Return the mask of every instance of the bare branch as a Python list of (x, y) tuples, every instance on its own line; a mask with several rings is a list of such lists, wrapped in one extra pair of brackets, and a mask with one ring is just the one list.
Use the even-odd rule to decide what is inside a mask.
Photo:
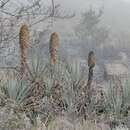
[(5, 0), (1, 1), (1, 3), (0, 8), (4, 8), (4, 6), (8, 3), (9, 3), (10, 0), (6, 0), (4, 1)]

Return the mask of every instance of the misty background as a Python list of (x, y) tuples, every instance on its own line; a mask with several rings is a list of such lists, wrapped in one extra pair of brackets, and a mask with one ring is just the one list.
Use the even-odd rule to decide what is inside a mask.
[[(103, 8), (104, 10), (104, 14), (103, 19), (105, 24), (109, 26), (111, 29), (115, 30), (115, 29), (123, 31), (129, 31), (130, 23), (130, 0), (64, 0), (56, 0), (56, 2), (61, 4), (61, 7), (67, 10), (68, 11), (76, 12), (77, 18), (78, 19), (81, 12), (82, 12), (86, 11), (89, 7), (93, 7), (94, 9), (98, 9)], [(50, 2), (46, 1), (44, 2), (47, 4)]]
[(1, 66), (17, 66), (19, 63), (19, 29), (21, 25), (25, 23), (29, 26), (30, 34), (30, 50), (34, 49), (38, 53), (44, 55), (47, 59), (49, 56), (49, 44), (50, 34), (53, 32), (58, 32), (60, 39), (60, 48), (59, 53), (63, 60), (70, 59), (77, 60), (81, 62), (81, 64), (86, 64), (87, 56), (89, 51), (93, 50), (95, 52), (97, 60), (97, 66), (96, 70), (100, 73), (104, 65), (109, 63), (116, 64), (122, 64), (126, 66), (129, 72), (129, 68), (130, 62), (129, 63), (130, 51), (130, 0), (54, 0), (52, 5), (52, 0), (0, 0), (0, 17), (1, 21), (0, 26), (1, 30), (0, 35), (0, 52)]

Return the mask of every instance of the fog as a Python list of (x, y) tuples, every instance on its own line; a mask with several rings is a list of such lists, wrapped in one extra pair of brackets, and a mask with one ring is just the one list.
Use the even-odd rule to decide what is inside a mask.
[[(60, 4), (60, 9), (67, 13), (74, 12), (76, 15), (77, 19), (79, 19), (80, 14), (85, 11), (89, 8), (91, 7), (95, 9), (100, 9), (101, 7), (104, 11), (104, 15), (103, 20), (104, 18), (104, 23), (113, 29), (118, 29), (122, 30), (129, 31), (130, 25), (130, 0), (55, 0), (55, 4)], [(14, 9), (19, 7), (19, 9), (21, 5), (29, 5), (30, 1), (31, 0), (11, 0), (10, 4), (6, 5), (10, 8), (8, 9), (14, 10)], [(51, 4), (51, 0), (45, 0), (41, 2), (42, 7), (47, 5), (47, 6)]]
[(112, 28), (123, 30), (129, 31), (130, 26), (129, 22), (130, 24), (130, 0), (67, 0), (63, 1), (57, 0), (57, 2), (61, 3), (62, 6), (66, 8), (66, 10), (69, 10), (74, 11), (78, 14), (80, 13), (78, 12), (83, 12), (89, 8), (87, 7), (92, 7), (97, 9), (102, 8), (104, 9), (104, 21), (106, 24)]
[(0, 0), (0, 130), (130, 130), (130, 0)]
[[(10, 30), (5, 27), (5, 31), (1, 32), (1, 39), (5, 36), (15, 37), (9, 41), (7, 41), (11, 39), (6, 38), (3, 40), (1, 40), (1, 52), (2, 61), (8, 62), (8, 64), (15, 64), (15, 62), (12, 62), (14, 59), (12, 48), (15, 48), (15, 52), (16, 58), (18, 55), (18, 32), (21, 25), (25, 22), (30, 28), (31, 39), (34, 43), (35, 41), (39, 42), (39, 47), (41, 51), (45, 50), (45, 55), (48, 55), (48, 44), (51, 32), (58, 32), (60, 38), (61, 46), (60, 52), (63, 57), (72, 57), (78, 59), (86, 59), (87, 55), (90, 50), (94, 50), (96, 52), (98, 60), (100, 64), (106, 62), (106, 58), (112, 62), (120, 57), (120, 53), (124, 53), (128, 58), (130, 55), (130, 44), (129, 46), (130, 38), (129, 39), (130, 31), (130, 0), (54, 0), (54, 6), (56, 7), (55, 12), (57, 14), (51, 14), (52, 8), (52, 0), (10, 0), (5, 6), (1, 8), (0, 12), (1, 16), (1, 20), (3, 17), (3, 21), (9, 17), (10, 22), (4, 22), (0, 25), (9, 24), (8, 26), (13, 25)], [(87, 13), (91, 16), (86, 15), (86, 19), (84, 15), (82, 15)], [(9, 47), (10, 49), (11, 53), (12, 54), (8, 54)], [(2, 57), (8, 55), (5, 59)], [(83, 21), (84, 18), (86, 21)], [(2, 33), (5, 33), (4, 36)], [(0, 4), (2, 4), (1, 0)], [(46, 16), (48, 17), (46, 20)], [(103, 61), (99, 60), (103, 59)]]

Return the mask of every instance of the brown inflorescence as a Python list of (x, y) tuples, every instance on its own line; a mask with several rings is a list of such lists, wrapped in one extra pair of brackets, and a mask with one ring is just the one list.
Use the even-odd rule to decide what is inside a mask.
[(20, 69), (21, 77), (22, 78), (26, 75), (26, 71), (27, 59), (27, 50), (29, 43), (29, 31), (27, 25), (22, 25), (21, 29), (20, 27), (19, 40), (21, 54), (21, 58), (20, 62), (21, 60), (21, 65)]
[(93, 69), (94, 65), (95, 67), (96, 61), (95, 55), (93, 51), (90, 51), (88, 55), (88, 67), (92, 67)]
[(57, 56), (57, 52), (59, 45), (59, 37), (57, 33), (55, 32), (51, 34), (50, 41), (50, 45), (49, 49), (50, 51), (50, 61), (52, 65), (56, 64)]
[(93, 68), (95, 67), (96, 61), (95, 55), (93, 51), (90, 51), (88, 55), (88, 65), (89, 69), (88, 78), (88, 82), (86, 88), (86, 97), (88, 98), (89, 104), (91, 101), (91, 86), (93, 78)]

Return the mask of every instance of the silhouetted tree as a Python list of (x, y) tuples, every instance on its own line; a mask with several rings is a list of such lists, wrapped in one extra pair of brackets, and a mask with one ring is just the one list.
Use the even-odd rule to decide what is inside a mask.
[(75, 30), (78, 37), (82, 40), (84, 44), (83, 48), (86, 50), (86, 48), (91, 50), (92, 49), (96, 48), (96, 46), (98, 46), (102, 44), (104, 44), (107, 39), (109, 35), (109, 34), (108, 30), (104, 27), (103, 28), (100, 24), (103, 13), (103, 10), (101, 10), (98, 12), (94, 11), (91, 7), (89, 10), (82, 14), (82, 16), (81, 20), (79, 24), (76, 28)]

